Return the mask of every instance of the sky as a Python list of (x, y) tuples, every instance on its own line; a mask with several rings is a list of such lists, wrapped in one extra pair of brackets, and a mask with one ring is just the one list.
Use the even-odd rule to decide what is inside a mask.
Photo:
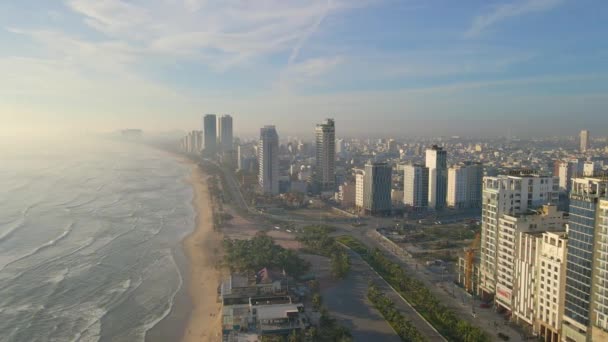
[(575, 135), (583, 127), (598, 135), (608, 135), (608, 2), (603, 0), (132, 0), (2, 0), (0, 8), (0, 135), (57, 134), (67, 132), (85, 133), (135, 127), (150, 131), (199, 129), (203, 113), (232, 114), (236, 134), (256, 134), (262, 125), (275, 124), (280, 135), (312, 134), (315, 124), (327, 117), (336, 118), (337, 135), (390, 136), (414, 136)]

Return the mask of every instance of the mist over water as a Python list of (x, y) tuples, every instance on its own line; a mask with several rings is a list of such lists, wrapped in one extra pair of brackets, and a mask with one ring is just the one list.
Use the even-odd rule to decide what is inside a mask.
[(174, 295), (182, 285), (181, 275), (173, 257), (173, 249), (179, 248), (179, 240), (193, 229), (194, 212), (191, 204), (192, 190), (185, 180), (189, 175), (190, 166), (180, 163), (169, 155), (145, 146), (111, 141), (70, 143), (0, 146), (0, 341), (142, 341), (145, 333), (170, 311)]

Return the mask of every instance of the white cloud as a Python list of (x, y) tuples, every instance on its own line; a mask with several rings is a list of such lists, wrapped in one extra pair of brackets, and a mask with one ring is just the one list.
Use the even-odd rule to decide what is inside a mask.
[(288, 93), (298, 86), (305, 84), (319, 84), (325, 75), (332, 71), (341, 64), (345, 62), (345, 58), (341, 56), (335, 56), (331, 57), (311, 58), (301, 62), (292, 64), (283, 70), (280, 75), (279, 79), (273, 87), (284, 95)]
[(173, 56), (194, 58), (213, 67), (221, 69), (255, 60), (255, 58), (279, 52), (291, 53), (286, 61), (289, 65), (294, 62), (306, 41), (317, 31), (326, 15), (360, 6), (369, 5), (373, 0), (259, 0), (253, 1), (231, 0), (136, 0), (127, 2), (123, 0), (68, 0), (68, 5), (73, 11), (84, 16), (86, 24), (110, 38), (120, 40), (155, 53)]
[(465, 37), (475, 37), (481, 34), (487, 29), (496, 24), (509, 18), (536, 12), (543, 12), (554, 8), (563, 2), (563, 0), (517, 0), (517, 1), (510, 3), (499, 5), (495, 7), (488, 13), (478, 16), (474, 19), (470, 28), (465, 34)]

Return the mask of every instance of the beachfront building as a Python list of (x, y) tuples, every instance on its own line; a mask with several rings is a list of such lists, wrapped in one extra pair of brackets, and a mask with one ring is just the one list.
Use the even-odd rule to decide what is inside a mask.
[(287, 285), (289, 281), (280, 273), (271, 271), (265, 268), (254, 274), (232, 274), (220, 285), (220, 299), (222, 303), (222, 330), (225, 341), (239, 341), (239, 337), (245, 336), (254, 337), (273, 335), (279, 335), (284, 336), (289, 335), (292, 331), (306, 329), (310, 324), (302, 303), (294, 301)]
[(218, 144), (220, 152), (226, 153), (233, 150), (233, 118), (229, 115), (223, 115), (219, 117), (217, 122)]
[(203, 146), (202, 146), (204, 153), (210, 156), (214, 155), (217, 151), (217, 145), (216, 114), (208, 114), (203, 117)]

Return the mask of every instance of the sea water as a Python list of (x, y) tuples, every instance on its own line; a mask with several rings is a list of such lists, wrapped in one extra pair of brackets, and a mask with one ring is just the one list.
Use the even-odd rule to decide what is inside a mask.
[(186, 180), (191, 169), (191, 165), (180, 163), (167, 153), (139, 144), (111, 141), (85, 141), (78, 142), (11, 144), (0, 145), (0, 341), (142, 341), (147, 331), (170, 312), (175, 294), (181, 288), (183, 280), (174, 258), (174, 252), (182, 238), (193, 229), (192, 189)]

